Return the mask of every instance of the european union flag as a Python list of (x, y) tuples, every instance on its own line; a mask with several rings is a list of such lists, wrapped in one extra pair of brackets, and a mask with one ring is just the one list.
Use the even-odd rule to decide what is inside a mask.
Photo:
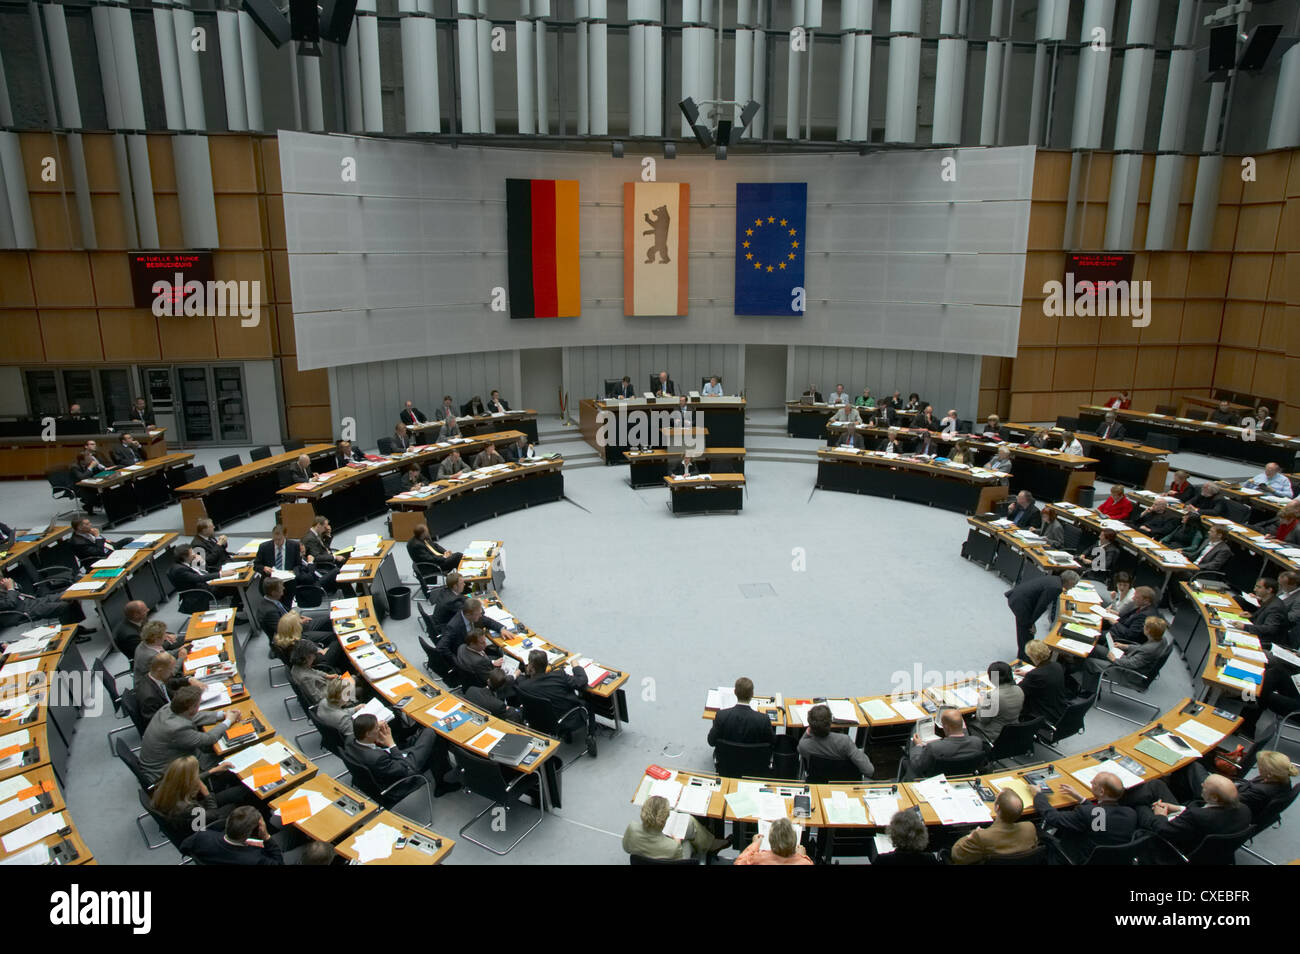
[(735, 314), (801, 316), (804, 295), (794, 292), (804, 287), (804, 275), (807, 197), (807, 183), (738, 183), (735, 264)]

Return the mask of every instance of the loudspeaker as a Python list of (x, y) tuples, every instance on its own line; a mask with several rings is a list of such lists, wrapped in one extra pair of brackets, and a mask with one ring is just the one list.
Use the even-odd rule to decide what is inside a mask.
[(1264, 69), (1274, 48), (1275, 43), (1282, 29), (1281, 24), (1260, 24), (1252, 29), (1238, 61), (1238, 69), (1249, 71), (1258, 71)]
[(1234, 25), (1213, 27), (1210, 36), (1208, 69), (1212, 73), (1233, 70), (1236, 64), (1236, 29)]
[(312, 43), (318, 42), (320, 38), (320, 19), (316, 0), (289, 0), (290, 20), (292, 31), (292, 39), (299, 42)]
[(348, 41), (355, 15), (356, 0), (322, 0), (320, 23), (320, 38), (342, 45)]
[(285, 17), (270, 0), (243, 0), (242, 8), (275, 47), (279, 48), (290, 39), (291, 34), (289, 21)]

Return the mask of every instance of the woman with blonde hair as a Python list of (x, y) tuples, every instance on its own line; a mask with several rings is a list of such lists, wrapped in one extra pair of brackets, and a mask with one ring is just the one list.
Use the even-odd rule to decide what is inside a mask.
[(257, 801), (243, 785), (235, 784), (213, 794), (205, 783), (206, 773), (200, 772), (198, 759), (194, 756), (184, 756), (171, 762), (156, 785), (151, 800), (153, 809), (160, 814), (176, 835), (185, 836), (201, 828), (222, 829), (231, 812), (241, 804), (258, 805)]
[(350, 678), (331, 679), (325, 686), (324, 695), (318, 704), (316, 714), (318, 721), (336, 730), (345, 743), (353, 738), (352, 721), (360, 707), (355, 696), (355, 682)]
[(651, 796), (642, 804), (639, 821), (630, 823), (624, 832), (622, 844), (627, 854), (660, 860), (676, 860), (684, 857), (684, 842), (689, 842), (697, 855), (713, 853), (730, 844), (729, 840), (716, 838), (693, 817), (687, 822), (685, 839), (679, 840), (664, 833), (663, 829), (670, 815), (670, 806), (664, 796)]
[(767, 836), (770, 848), (766, 850), (762, 849), (763, 835), (756, 834), (750, 844), (736, 860), (735, 865), (809, 865), (814, 864), (799, 843), (792, 824), (787, 818), (780, 818), (773, 822)]
[(1258, 753), (1256, 761), (1257, 774), (1255, 778), (1238, 781), (1239, 801), (1251, 811), (1252, 821), (1258, 823), (1270, 808), (1293, 789), (1291, 779), (1300, 774), (1300, 769), (1281, 751), (1265, 750)]
[(1024, 703), (1020, 717), (1022, 721), (1029, 721), (1040, 715), (1045, 716), (1050, 724), (1055, 724), (1064, 713), (1072, 693), (1068, 685), (1064, 668), (1049, 645), (1035, 638), (1026, 644), (1025, 653), (1032, 667), (1023, 677), (1020, 686), (1024, 693)]
[(331, 628), (324, 629), (304, 631), (304, 620), (297, 610), (282, 615), (277, 624), (273, 647), (281, 661), (288, 664), (295, 645), (300, 641), (305, 640), (314, 645), (324, 657), (326, 665), (336, 670), (342, 667), (344, 654), (341, 646)]

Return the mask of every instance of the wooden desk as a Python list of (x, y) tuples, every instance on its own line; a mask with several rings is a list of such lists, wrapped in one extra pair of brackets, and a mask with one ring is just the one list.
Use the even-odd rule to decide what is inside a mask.
[[(140, 546), (141, 538), (137, 538), (129, 547), (133, 552), (129, 560), (119, 568), (123, 571), (110, 578), (96, 578), (95, 574), (102, 571), (93, 568), (60, 595), (62, 600), (88, 601), (93, 603), (105, 633), (112, 634), (113, 626), (104, 609), (106, 601), (124, 591), (127, 599), (135, 598), (131, 581), (138, 574), (148, 574), (147, 581), (140, 584), (141, 596), (165, 592), (162, 581), (154, 562), (156, 556), (173, 543), (179, 535), (175, 533), (152, 534), (158, 538), (147, 542)], [(158, 601), (146, 598), (145, 602), (151, 605)], [(73, 589), (81, 585), (88, 587), (84, 589)]]
[[(40, 435), (25, 437), (0, 437), (0, 479), (43, 478), (48, 471), (58, 467), (71, 468), (86, 441), (94, 439), (107, 460), (109, 450), (118, 440), (118, 434), (63, 432), (64, 424), (60, 424), (55, 441), (45, 441)], [(145, 433), (136, 435), (148, 460), (168, 454), (165, 428), (151, 428)]]
[[(1087, 455), (1097, 461), (1097, 472), (1103, 479), (1157, 491), (1163, 490), (1167, 483), (1168, 473), (1167, 450), (1125, 440), (1105, 439), (1076, 430), (1075, 437), (1083, 447)], [(1040, 429), (1028, 424), (1007, 423), (1002, 425), (1004, 430), (1028, 438)], [(1049, 434), (1060, 440), (1066, 432), (1061, 427), (1047, 428)]]
[[(806, 829), (820, 827), (825, 824), (825, 816), (820, 802), (813, 797), (812, 786), (801, 782), (778, 779), (736, 779), (728, 793), (748, 788), (755, 791), (766, 792), (779, 795), (786, 802), (786, 817), (796, 824), (801, 825)], [(796, 794), (809, 795), (811, 803), (811, 814), (807, 817), (796, 818), (793, 814), (793, 799)], [(729, 803), (724, 817), (726, 821), (746, 823), (757, 823), (760, 816), (752, 815), (737, 816)]]
[[(669, 475), (670, 470), (679, 463), (685, 454), (685, 449), (660, 449), (637, 451), (627, 451), (624, 455), (629, 463), (629, 482), (634, 489), (661, 485), (663, 478)], [(746, 452), (745, 447), (714, 447), (692, 457), (698, 463), (716, 464), (719, 468), (743, 474)]]
[(415, 525), (426, 523), (435, 538), (484, 519), (543, 503), (557, 501), (564, 497), (563, 458), (550, 459), (536, 458), (532, 462), (497, 465), (500, 469), (463, 472), (455, 478), (438, 480), (417, 491), (403, 493), (388, 499), (387, 504), (392, 511), (393, 537), (399, 540), (410, 539)]
[(280, 816), (282, 808), (289, 803), (298, 803), (290, 807), (291, 812), (299, 810), (302, 804), (298, 800), (307, 798), (307, 793), (311, 792), (328, 800), (330, 804), (318, 811), (289, 823), (310, 838), (320, 841), (335, 843), (369, 819), (380, 807), (349, 787), (326, 775), (317, 775), (271, 801), (270, 806), (276, 815)]
[[(685, 786), (694, 783), (713, 787), (706, 813), (694, 816), (721, 821), (726, 817), (727, 807), (724, 796), (735, 790), (735, 780), (721, 777), (715, 774), (681, 770), (669, 770), (670, 774), (666, 781), (675, 781)], [(649, 795), (650, 789), (657, 780), (648, 774), (643, 775), (631, 802), (637, 806), (641, 806)]]
[(10, 576), (14, 567), (25, 561), (30, 562), (42, 548), (50, 547), (71, 536), (71, 525), (57, 525), (31, 534), (24, 533), (16, 528), (17, 540), (2, 557), (3, 575)]
[[(35, 769), (50, 765), (50, 750), (47, 742), (48, 722), (43, 721), (15, 727), (0, 726), (0, 771), (0, 782)], [(42, 703), (43, 715), (46, 708)]]
[[(248, 789), (263, 802), (270, 802), (291, 789), (317, 775), (318, 767), (299, 751), (285, 738), (276, 734), (262, 744), (285, 746), (291, 755), (281, 761), (296, 760), (297, 767), (270, 762), (263, 758), (257, 758), (247, 766), (235, 772)], [(267, 768), (275, 763), (279, 769), (279, 774), (274, 780), (255, 787), (259, 770)], [(241, 753), (246, 756), (250, 750), (246, 749)]]
[(1036, 532), (998, 523), (1006, 518), (967, 517), (968, 537), (962, 548), (963, 556), (998, 572), (1013, 586), (1023, 579), (1026, 571), (1058, 574), (1067, 570), (1082, 570), (1082, 565), (1065, 551), (1051, 550)]
[[(1159, 541), (1138, 530), (1126, 527), (1112, 526), (1116, 533), (1116, 543), (1124, 552), (1136, 556), (1140, 564), (1146, 569), (1148, 578), (1144, 579), (1140, 569), (1134, 580), (1135, 586), (1152, 585), (1161, 597), (1173, 577), (1188, 578), (1198, 572), (1198, 567), (1179, 552), (1165, 548)], [(1097, 535), (1111, 521), (1098, 511), (1082, 508), (1074, 504), (1049, 504), (1047, 506), (1057, 513), (1058, 519), (1084, 528)]]
[(175, 488), (180, 497), (185, 533), (197, 533), (197, 521), (205, 516), (211, 519), (218, 528), (234, 520), (250, 515), (275, 504), (280, 486), (280, 471), (292, 467), (300, 456), (304, 454), (314, 461), (327, 457), (333, 460), (336, 450), (334, 444), (310, 444), (299, 450), (286, 452), (226, 470)]
[(918, 458), (891, 456), (878, 452), (834, 448), (818, 450), (817, 488), (866, 494), (929, 504), (940, 508), (969, 514), (989, 511), (995, 503), (1008, 495), (1008, 479), (1005, 474)]
[(662, 478), (670, 491), (670, 508), (673, 514), (692, 513), (740, 512), (743, 508), (745, 477), (740, 473), (720, 473), (699, 477), (675, 477), (669, 476)]
[[(5, 783), (0, 803), (0, 822), (0, 836), (6, 835), (49, 813), (66, 810), (66, 806), (53, 771), (48, 764), (14, 776)], [(31, 806), (18, 811), (13, 811), (21, 802), (32, 802)], [(14, 794), (8, 794), (12, 788)]]
[(819, 404), (800, 401), (789, 401), (785, 404), (787, 416), (787, 437), (821, 439), (826, 432), (827, 425), (833, 416), (838, 412), (840, 405)]
[[(1278, 462), (1284, 471), (1294, 470), (1297, 452), (1300, 448), (1300, 438), (1276, 433), (1256, 432), (1253, 440), (1245, 440), (1243, 427), (1215, 424), (1208, 421), (1127, 410), (1114, 412), (1133, 438), (1143, 439), (1150, 433), (1168, 434), (1178, 438), (1181, 450), (1216, 457), (1258, 463)], [(1092, 405), (1079, 405), (1080, 428), (1097, 429), (1103, 421), (1108, 409)]]
[[(389, 811), (383, 811), (335, 849), (352, 862), (379, 865), (439, 865), (455, 845), (454, 841), (408, 821)], [(388, 857), (361, 862), (356, 840), (382, 826), (397, 830), (398, 836), (408, 838), (407, 844), (401, 849), (394, 848)]]
[[(651, 449), (662, 446), (662, 431), (668, 424), (672, 410), (681, 405), (676, 397), (650, 400), (644, 398), (599, 400), (582, 399), (579, 406), (579, 428), (582, 438), (598, 452), (607, 465), (624, 462), (626, 453), (634, 447)], [(708, 429), (706, 447), (745, 447), (745, 398), (725, 397), (688, 398), (687, 406), (692, 412), (695, 425)]]
[[(8, 637), (5, 660), (6, 664), (18, 661), (24, 661), (51, 656), (56, 658), (61, 656), (73, 637), (77, 628), (76, 623), (60, 627), (56, 623), (38, 623), (25, 631)], [(46, 637), (41, 638), (30, 648), (21, 648), (21, 642), (26, 638), (24, 634), (47, 626), (58, 627), (58, 632)]]
[(505, 429), (509, 429), (522, 432), (527, 437), (529, 442), (535, 444), (539, 442), (539, 436), (536, 411), (531, 409), (517, 409), (498, 414), (458, 417), (457, 422), (462, 436), (471, 437)]
[[(752, 708), (759, 712), (767, 714), (772, 723), (774, 729), (784, 728), (786, 716), (784, 697), (780, 694), (774, 695), (761, 695), (755, 694), (752, 699)], [(705, 720), (710, 721), (715, 720), (718, 709), (709, 709), (706, 695), (706, 702), (702, 716)]]
[[(1193, 407), (1207, 412), (1200, 417), (1206, 417), (1209, 411), (1217, 410), (1220, 402), (1214, 398), (1185, 394), (1180, 397), (1178, 409), (1178, 415), (1186, 417), (1194, 417), (1187, 412)], [(1253, 415), (1257, 408), (1228, 401), (1230, 411), (1240, 416), (1248, 414)]]
[(170, 453), (147, 459), (143, 462), (114, 470), (106, 476), (86, 479), (78, 482), (77, 486), (96, 495), (96, 506), (102, 507), (107, 519), (104, 530), (125, 521), (170, 505), (182, 472), (193, 461), (194, 455), (189, 453)]
[(1261, 668), (1267, 664), (1241, 655), (1243, 650), (1260, 651), (1258, 639), (1244, 634), (1239, 638), (1252, 645), (1241, 645), (1229, 639), (1228, 621), (1219, 614), (1246, 617), (1249, 609), (1229, 594), (1204, 590), (1197, 584), (1183, 581), (1180, 588), (1187, 600), (1186, 611), (1196, 614), (1195, 623), (1187, 631), (1178, 647), (1194, 677), (1199, 676), (1202, 686), (1202, 699), (1213, 704), (1226, 694), (1240, 697), (1247, 687), (1245, 683), (1223, 673), (1224, 663), (1236, 660)]

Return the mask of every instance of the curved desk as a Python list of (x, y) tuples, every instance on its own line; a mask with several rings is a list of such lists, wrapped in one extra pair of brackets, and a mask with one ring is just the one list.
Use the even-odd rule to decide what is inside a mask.
[(185, 532), (191, 534), (197, 533), (197, 521), (205, 516), (211, 519), (218, 528), (236, 519), (248, 516), (277, 502), (281, 471), (293, 466), (299, 456), (305, 455), (314, 461), (334, 457), (335, 447), (331, 444), (313, 444), (296, 451), (290, 451), (238, 466), (178, 487), (176, 491), (181, 497), (181, 506)]
[(818, 450), (817, 488), (867, 494), (929, 504), (944, 509), (968, 514), (989, 511), (995, 503), (1008, 495), (1008, 478), (1005, 474), (930, 460), (874, 452), (824, 448)]
[[(78, 433), (69, 429), (69, 421), (56, 421), (56, 440), (46, 441), (40, 435), (39, 421), (31, 436), (0, 436), (0, 479), (27, 478), (42, 478), (50, 470), (57, 467), (71, 467), (86, 441), (95, 440), (103, 453), (116, 444), (119, 435), (114, 433)], [(137, 435), (148, 460), (167, 454), (166, 428), (153, 427)]]
[(107, 518), (105, 529), (132, 518), (163, 508), (171, 503), (183, 469), (188, 468), (194, 457), (191, 453), (171, 453), (150, 458), (143, 462), (114, 470), (107, 476), (79, 481), (77, 486), (96, 493), (97, 505), (103, 509)]
[(539, 504), (560, 500), (564, 497), (563, 458), (552, 459), (538, 458), (520, 463), (508, 463), (473, 471), (436, 481), (420, 490), (402, 493), (390, 498), (386, 504), (391, 510), (392, 536), (398, 540), (409, 540), (416, 525), (426, 523), (435, 538), (482, 520)]
[[(1180, 449), (1209, 456), (1264, 464), (1273, 461), (1279, 463), (1284, 471), (1292, 471), (1300, 445), (1300, 438), (1273, 433), (1257, 432), (1252, 440), (1244, 440), (1244, 428), (1188, 418), (1128, 410), (1117, 410), (1116, 416), (1134, 436), (1140, 439), (1151, 433), (1171, 435), (1179, 439)], [(1079, 427), (1095, 430), (1101, 426), (1108, 409), (1093, 405), (1079, 405)]]

